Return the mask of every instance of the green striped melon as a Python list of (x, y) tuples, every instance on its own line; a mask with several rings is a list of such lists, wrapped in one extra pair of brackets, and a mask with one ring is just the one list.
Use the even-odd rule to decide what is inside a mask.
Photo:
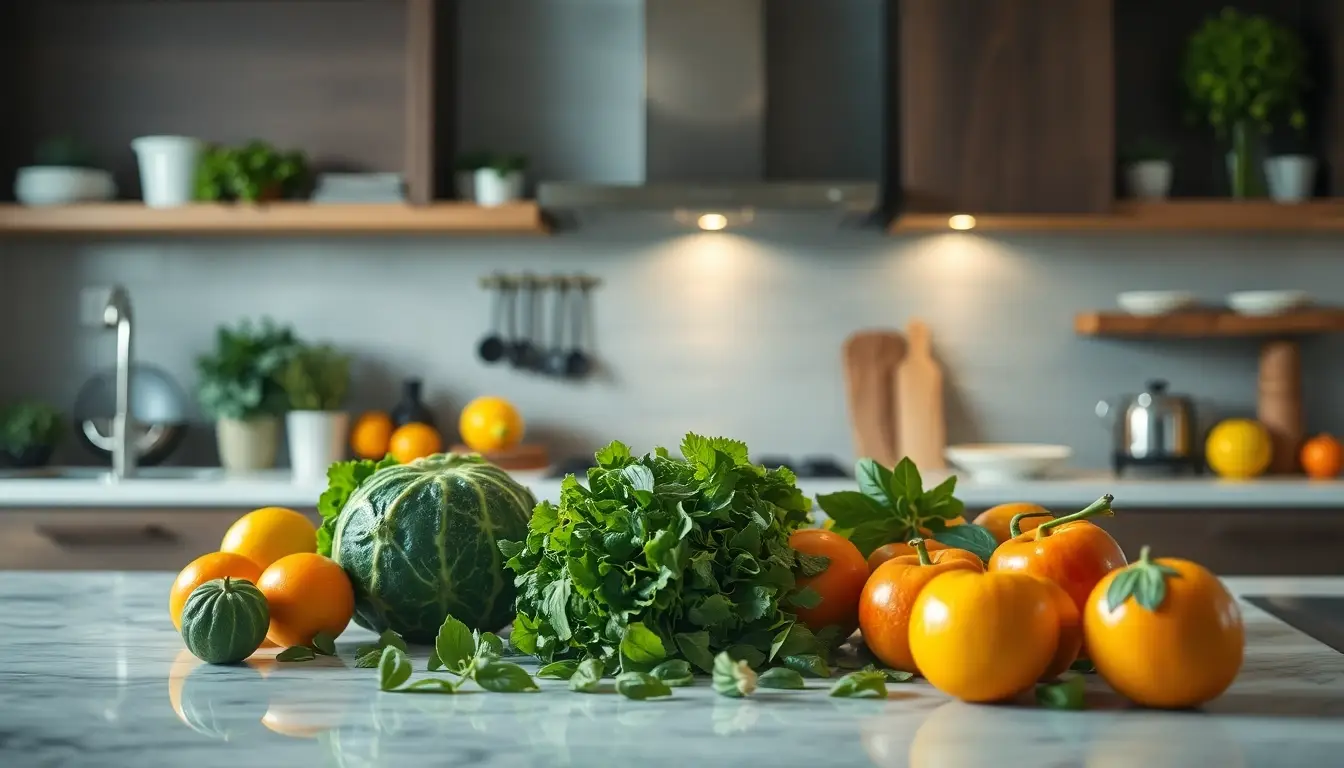
[(479, 455), (438, 454), (378, 470), (354, 491), (338, 515), (332, 540), (332, 557), (351, 578), (356, 600), (355, 622), (377, 633), (391, 628), (413, 643), (432, 643), (445, 617), (450, 614), (474, 629), (496, 632), (513, 620), (514, 584), (496, 544), (497, 539), (522, 540), (527, 536), (529, 519), (536, 502), (530, 491)]
[(189, 595), (184, 605), (181, 618), (181, 635), (188, 650), (199, 658), (211, 664), (230, 664), (244, 660), (257, 650), (265, 639), (270, 620), (268, 604), (264, 595), (252, 582), (241, 578), (227, 577), (208, 581), (196, 587)]

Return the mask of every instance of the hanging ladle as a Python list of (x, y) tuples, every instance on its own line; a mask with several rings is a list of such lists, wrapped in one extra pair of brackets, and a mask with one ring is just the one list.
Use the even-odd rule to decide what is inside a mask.
[(574, 281), (578, 290), (569, 302), (571, 315), (571, 349), (566, 358), (565, 374), (574, 378), (581, 378), (587, 375), (591, 368), (591, 359), (583, 350), (588, 309), (589, 290), (597, 283), (595, 279), (585, 276), (580, 276)]
[(536, 369), (539, 351), (533, 343), (533, 335), (535, 331), (535, 319), (537, 280), (532, 274), (524, 274), (520, 281), (520, 293), (519, 300), (522, 305), (521, 333), (514, 337), (510, 352), (510, 361), (515, 368)]
[(504, 306), (513, 302), (505, 300), (509, 294), (503, 276), (498, 274), (481, 279), (481, 285), (492, 290), (492, 303), (490, 332), (481, 341), (478, 346), (478, 355), (484, 362), (493, 364), (503, 358), (506, 352), (506, 341), (501, 335)]
[(545, 372), (554, 376), (564, 376), (567, 372), (568, 354), (564, 347), (564, 326), (566, 318), (567, 301), (570, 281), (566, 277), (558, 275), (552, 278), (552, 284), (555, 288), (551, 333), (551, 347), (545, 358), (544, 367)]

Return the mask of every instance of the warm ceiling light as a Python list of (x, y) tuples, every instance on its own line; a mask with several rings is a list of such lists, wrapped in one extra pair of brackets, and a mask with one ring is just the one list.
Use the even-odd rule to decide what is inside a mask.
[(952, 230), (964, 231), (973, 229), (976, 225), (976, 220), (974, 216), (967, 214), (959, 214), (951, 216), (948, 220), (948, 225)]
[(697, 224), (700, 229), (708, 231), (716, 231), (723, 230), (727, 225), (727, 219), (724, 215), (716, 213), (707, 213), (700, 216), (697, 220)]

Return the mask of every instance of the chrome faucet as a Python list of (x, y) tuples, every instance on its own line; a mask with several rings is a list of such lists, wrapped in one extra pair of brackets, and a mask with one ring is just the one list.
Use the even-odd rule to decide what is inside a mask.
[(115, 414), (112, 420), (112, 478), (116, 480), (133, 477), (138, 463), (138, 458), (135, 454), (135, 442), (131, 434), (132, 420), (131, 406), (132, 315), (129, 295), (123, 287), (118, 285), (112, 288), (103, 311), (103, 324), (109, 328), (115, 328), (117, 336), (117, 350), (115, 384)]

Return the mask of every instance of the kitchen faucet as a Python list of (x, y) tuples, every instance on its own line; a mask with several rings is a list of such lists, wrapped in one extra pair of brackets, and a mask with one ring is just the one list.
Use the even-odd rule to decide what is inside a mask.
[(112, 420), (112, 479), (118, 480), (133, 477), (138, 461), (135, 452), (135, 443), (131, 435), (132, 415), (130, 411), (131, 397), (132, 316), (129, 295), (121, 285), (112, 287), (103, 312), (103, 325), (108, 328), (115, 328), (117, 335), (117, 349), (115, 383), (115, 414)]

